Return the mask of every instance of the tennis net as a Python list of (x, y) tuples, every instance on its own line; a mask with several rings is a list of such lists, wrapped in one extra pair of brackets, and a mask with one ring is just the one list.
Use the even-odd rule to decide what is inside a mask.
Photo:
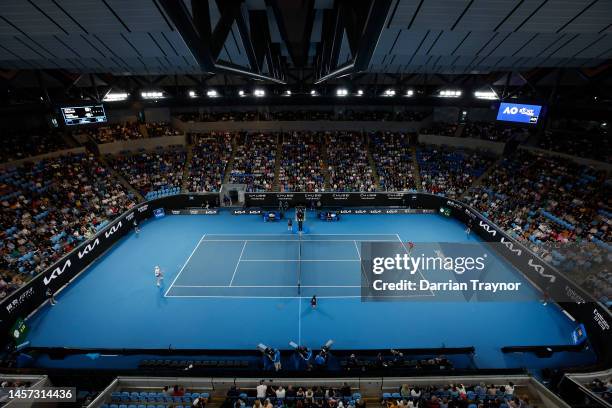
[(301, 263), (302, 243), (302, 238), (301, 233), (298, 233), (298, 252), (297, 273), (297, 289), (298, 295), (301, 295)]

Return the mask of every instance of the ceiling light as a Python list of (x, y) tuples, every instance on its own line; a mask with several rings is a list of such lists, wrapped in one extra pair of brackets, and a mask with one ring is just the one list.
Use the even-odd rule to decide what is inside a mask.
[(122, 101), (127, 99), (129, 95), (128, 93), (108, 93), (103, 99), (103, 101), (110, 102), (118, 101)]
[(263, 89), (259, 89), (259, 88), (254, 90), (254, 96), (257, 97), (264, 97), (265, 95), (265, 91)]
[(388, 88), (390, 89), (385, 90), (383, 95), (387, 97), (391, 97), (396, 95), (396, 91), (394, 89)]
[(156, 99), (163, 98), (163, 92), (157, 91), (144, 91), (146, 92), (141, 92), (141, 94), (142, 98), (147, 99)]
[(209, 90), (208, 89), (207, 93), (206, 93), (209, 98), (215, 98), (219, 96), (217, 91), (213, 89)]
[(340, 97), (344, 97), (348, 95), (348, 90), (345, 88), (340, 88), (336, 90), (336, 96)]
[(239, 90), (238, 93), (238, 94), (240, 97), (244, 97), (245, 96), (245, 92), (243, 90)]

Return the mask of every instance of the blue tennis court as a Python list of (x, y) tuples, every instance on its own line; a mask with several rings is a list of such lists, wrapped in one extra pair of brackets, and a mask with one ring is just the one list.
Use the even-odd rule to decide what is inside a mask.
[[(427, 242), (472, 243), (474, 247), (481, 247), (478, 237), (465, 234), (463, 225), (455, 220), (435, 214), (393, 215), (347, 215), (339, 222), (308, 221), (309, 232), (300, 239), (282, 223), (264, 223), (259, 216), (237, 216), (222, 212), (215, 216), (169, 216), (144, 223), (138, 236), (133, 233), (124, 238), (57, 297), (58, 305), (41, 309), (31, 318), (29, 339), (33, 347), (221, 349), (253, 350), (259, 342), (285, 350), (290, 340), (316, 348), (331, 338), (338, 349), (428, 348), (437, 347), (476, 347), (474, 362), (479, 368), (540, 367), (591, 363), (596, 360), (593, 352), (557, 353), (553, 358), (543, 360), (501, 353), (500, 347), (518, 345), (571, 345), (571, 331), (577, 325), (554, 304), (544, 306), (534, 297), (533, 301), (476, 302), (459, 294), (456, 298), (439, 301), (433, 293), (422, 293), (409, 300), (397, 302), (363, 302), (360, 295), (362, 276), (360, 251), (362, 242), (388, 242), (403, 248), (404, 241)], [(511, 276), (529, 286), (529, 282), (502, 259), (495, 259), (494, 267), (501, 280)], [(166, 274), (162, 288), (156, 287), (152, 268), (158, 264)], [(319, 305), (314, 311), (308, 302), (312, 294), (320, 298)], [(448, 277), (428, 275), (426, 279), (443, 280)], [(494, 256), (482, 244), (482, 250)]]

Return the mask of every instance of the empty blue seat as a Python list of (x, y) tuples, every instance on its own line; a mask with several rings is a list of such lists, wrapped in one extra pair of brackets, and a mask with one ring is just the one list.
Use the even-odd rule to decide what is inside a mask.
[(391, 393), (383, 393), (383, 399), (390, 399), (392, 395)]
[(358, 400), (356, 399), (361, 399), (361, 394), (357, 392), (353, 394), (353, 399)]
[(402, 398), (401, 397), (400, 393), (397, 392), (392, 394), (392, 398), (398, 399)]

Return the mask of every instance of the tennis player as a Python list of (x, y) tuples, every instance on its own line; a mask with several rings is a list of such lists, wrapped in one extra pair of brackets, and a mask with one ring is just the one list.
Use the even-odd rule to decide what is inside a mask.
[(408, 254), (410, 258), (412, 253), (412, 252), (415, 245), (412, 241), (409, 241), (407, 245), (408, 249)]
[(157, 287), (160, 287), (163, 280), (163, 273), (161, 269), (157, 264), (154, 269), (154, 274), (156, 279), (156, 283)]
[(316, 309), (318, 301), (316, 295), (312, 295), (314, 296), (312, 297), (310, 302), (311, 304), (312, 309)]

